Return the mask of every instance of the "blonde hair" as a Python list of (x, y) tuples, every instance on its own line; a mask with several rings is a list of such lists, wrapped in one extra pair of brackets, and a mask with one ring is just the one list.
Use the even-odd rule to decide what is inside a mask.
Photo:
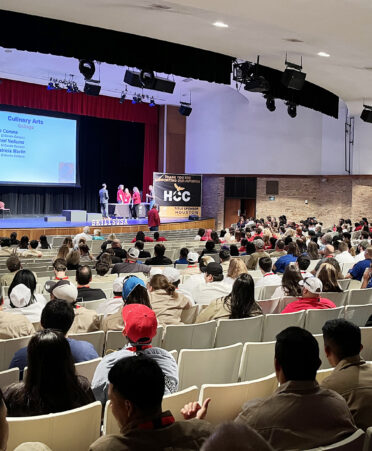
[(99, 229), (94, 229), (94, 236), (101, 236), (101, 230)]
[(247, 268), (243, 260), (239, 258), (232, 258), (229, 265), (228, 269), (227, 276), (228, 277), (235, 279), (241, 274), (245, 273), (249, 273), (248, 272)]
[(271, 230), (269, 228), (265, 228), (263, 231), (263, 238), (265, 238), (265, 236), (269, 236), (267, 237), (270, 238), (273, 236)]

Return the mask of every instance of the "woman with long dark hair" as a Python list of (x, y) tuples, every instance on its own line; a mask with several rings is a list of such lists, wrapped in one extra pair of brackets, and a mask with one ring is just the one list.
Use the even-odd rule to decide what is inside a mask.
[(49, 243), (48, 242), (46, 235), (41, 235), (39, 240), (40, 242), (40, 248), (43, 249), (50, 249), (51, 247)]
[(287, 297), (301, 296), (301, 288), (298, 284), (300, 280), (304, 280), (299, 270), (298, 271), (294, 265), (289, 264), (286, 268), (283, 275), (282, 280), (282, 285), (276, 289), (272, 297), (272, 299)]
[(318, 251), (318, 244), (311, 240), (308, 242), (307, 249), (307, 253), (311, 260), (318, 260), (320, 259)]
[(61, 331), (46, 329), (35, 334), (30, 340), (27, 351), (28, 359), (28, 369), (25, 381), (10, 385), (5, 391), (4, 396), (8, 411), (8, 416), (13, 417), (41, 415), (65, 411), (81, 407), (95, 401), (89, 382), (85, 377), (76, 375), (75, 368), (69, 344)]
[(199, 314), (196, 321), (198, 323), (209, 321), (213, 319), (217, 320), (222, 318), (227, 319), (239, 319), (262, 315), (262, 311), (259, 305), (256, 303), (254, 295), (254, 282), (251, 276), (244, 272), (243, 274), (239, 275), (233, 284), (231, 293), (227, 296), (219, 298), (211, 302), (208, 307)]

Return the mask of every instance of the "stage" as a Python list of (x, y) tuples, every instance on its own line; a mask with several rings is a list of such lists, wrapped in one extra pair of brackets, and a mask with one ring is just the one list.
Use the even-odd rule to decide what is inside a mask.
[[(11, 232), (17, 232), (18, 236), (26, 235), (31, 239), (39, 239), (40, 235), (74, 235), (82, 231), (84, 226), (90, 226), (92, 231), (96, 228), (102, 230), (102, 234), (115, 233), (134, 233), (138, 231), (149, 231), (146, 218), (138, 219), (128, 219), (128, 225), (115, 225), (111, 224), (103, 225), (93, 225), (87, 222), (48, 222), (44, 221), (44, 216), (13, 216), (9, 218), (0, 219), (0, 236), (9, 236)], [(185, 218), (162, 218), (159, 230), (178, 230), (194, 228), (215, 228), (215, 220), (212, 218), (202, 218), (196, 221), (191, 221)]]

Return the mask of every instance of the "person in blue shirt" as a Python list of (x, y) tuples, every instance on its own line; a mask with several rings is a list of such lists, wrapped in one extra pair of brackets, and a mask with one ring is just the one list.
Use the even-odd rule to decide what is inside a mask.
[(372, 288), (372, 266), (370, 266), (364, 271), (363, 278), (362, 282), (361, 289), (368, 288)]
[(365, 254), (365, 260), (356, 263), (346, 276), (346, 278), (350, 278), (361, 281), (363, 277), (365, 270), (370, 267), (372, 259), (372, 246), (371, 246), (366, 249)]
[[(74, 310), (71, 304), (63, 300), (56, 299), (47, 303), (42, 312), (41, 317), (41, 325), (43, 329), (52, 329), (61, 331), (66, 336), (69, 329), (70, 329), (75, 317)], [(75, 363), (91, 360), (99, 357), (93, 345), (86, 341), (72, 339), (67, 337), (73, 358)], [(8, 369), (18, 367), (22, 377), (24, 368), (27, 366), (28, 359), (27, 352), (27, 346), (17, 351), (14, 355)]]
[(178, 260), (176, 260), (174, 265), (179, 264), (183, 264), (188, 265), (187, 254), (188, 256), (189, 250), (186, 248), (181, 248), (180, 252), (180, 256)]
[(293, 262), (296, 262), (299, 253), (296, 244), (292, 242), (290, 242), (288, 246), (287, 253), (287, 255), (284, 255), (279, 258), (278, 259), (275, 263), (273, 267), (273, 271), (276, 273), (278, 272), (283, 274), (285, 270), (288, 265)]

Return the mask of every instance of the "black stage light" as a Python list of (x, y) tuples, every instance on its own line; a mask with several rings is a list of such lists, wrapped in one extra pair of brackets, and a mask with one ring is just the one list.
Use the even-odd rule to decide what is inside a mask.
[(372, 106), (364, 105), (363, 106), (363, 110), (360, 117), (363, 121), (368, 123), (372, 123)]
[(289, 115), (291, 118), (295, 118), (297, 114), (297, 106), (294, 102), (290, 102), (290, 101), (285, 104), (288, 106), (287, 110)]
[(275, 101), (274, 97), (270, 96), (267, 96), (266, 99), (266, 105), (267, 109), (271, 112), (274, 112), (276, 109)]
[(154, 97), (151, 97), (150, 100), (149, 105), (150, 107), (154, 107), (156, 105), (155, 102)]
[(302, 56), (301, 59), (301, 63), (300, 65), (289, 62), (286, 57), (285, 63), (286, 67), (282, 75), (281, 81), (284, 86), (290, 89), (298, 90), (302, 89), (305, 82), (306, 74), (302, 72)]
[(79, 69), (80, 73), (84, 76), (85, 80), (90, 80), (93, 76), (95, 72), (95, 65), (93, 61), (91, 60), (85, 59), (81, 59), (79, 62)]
[(124, 92), (121, 93), (120, 101), (119, 99), (120, 104), (124, 103), (126, 97), (126, 93)]
[(192, 109), (191, 104), (189, 104), (181, 103), (181, 104), (178, 111), (179, 111), (180, 114), (184, 116), (190, 116)]
[(94, 83), (90, 83), (86, 82), (84, 86), (84, 93), (86, 93), (88, 95), (94, 96), (98, 96), (100, 92), (101, 88), (102, 87), (98, 84)]

